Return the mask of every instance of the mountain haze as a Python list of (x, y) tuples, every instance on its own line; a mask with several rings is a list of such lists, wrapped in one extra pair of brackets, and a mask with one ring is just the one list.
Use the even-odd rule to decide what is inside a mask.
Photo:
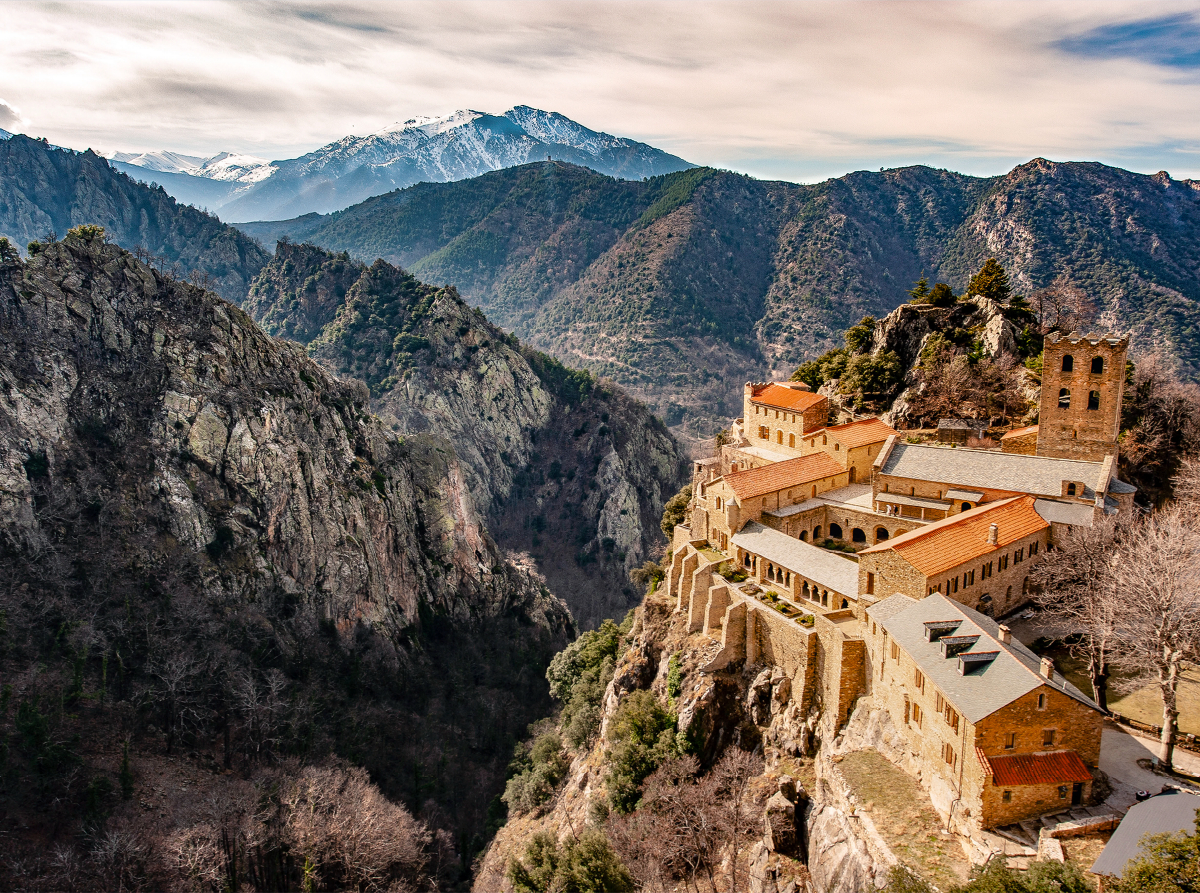
[(286, 234), (360, 257), (380, 257), (405, 266), (427, 281), (451, 283), (499, 324), (567, 363), (613, 379), (662, 414), (679, 435), (703, 438), (739, 410), (742, 381), (790, 374), (797, 364), (840, 343), (840, 333), (865, 315), (882, 315), (905, 301), (914, 281), (923, 274), (961, 289), (988, 256), (996, 256), (1026, 295), (1060, 279), (1085, 290), (1101, 312), (1098, 325), (1132, 331), (1139, 351), (1160, 348), (1180, 361), (1187, 376), (1200, 373), (1200, 343), (1193, 337), (1200, 315), (1200, 184), (1132, 173), (1096, 163), (1063, 163), (1036, 159), (1000, 177), (978, 178), (920, 166), (880, 172), (858, 172), (810, 186), (760, 180), (701, 167), (640, 182), (622, 182), (561, 162), (531, 164), (452, 184), (424, 184), (373, 198), (338, 213), (241, 227), (266, 241)]
[(278, 218), (341, 209), (374, 195), (423, 181), (444, 182), (471, 178), (488, 171), (551, 157), (579, 164), (615, 177), (637, 179), (692, 167), (688, 162), (643, 143), (591, 130), (559, 114), (519, 105), (499, 116), (463, 109), (443, 118), (415, 118), (365, 136), (348, 136), (294, 159), (271, 162), (223, 153), (208, 160), (166, 152), (113, 155), (114, 167), (146, 182), (156, 182), (180, 200), (218, 212), (224, 220), (241, 221)]

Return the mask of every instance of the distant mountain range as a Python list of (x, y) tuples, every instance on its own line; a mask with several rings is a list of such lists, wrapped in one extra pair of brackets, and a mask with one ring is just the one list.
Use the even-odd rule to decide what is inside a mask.
[(678, 435), (696, 442), (740, 412), (742, 382), (789, 374), (801, 362), (841, 343), (841, 332), (867, 314), (880, 316), (903, 302), (917, 277), (945, 280), (959, 292), (989, 255), (1000, 260), (1026, 295), (1060, 278), (1084, 290), (1098, 306), (1098, 328), (1132, 330), (1136, 352), (1160, 349), (1180, 359), (1185, 374), (1198, 378), (1200, 364), (1200, 183), (1134, 173), (1096, 163), (1059, 163), (1037, 158), (1003, 176), (980, 178), (920, 166), (879, 172), (859, 172), (813, 185), (763, 181), (701, 167), (640, 182), (621, 182), (572, 165), (546, 162), (502, 170), (463, 182), (420, 185), (374, 198), (335, 214), (240, 226), (269, 245), (283, 235), (367, 259), (383, 257), (429, 282), (453, 284), (495, 322), (566, 363), (611, 378), (657, 410)]
[(111, 154), (112, 166), (142, 182), (156, 182), (179, 201), (207, 209), (230, 221), (274, 219), (339, 210), (373, 196), (421, 182), (448, 182), (476, 177), (484, 173), (549, 157), (574, 163), (613, 177), (636, 180), (693, 167), (688, 162), (643, 143), (591, 130), (559, 114), (519, 105), (499, 116), (464, 109), (442, 118), (415, 118), (366, 136), (348, 136), (296, 159), (270, 162), (250, 156), (225, 153), (206, 158), (165, 151)]

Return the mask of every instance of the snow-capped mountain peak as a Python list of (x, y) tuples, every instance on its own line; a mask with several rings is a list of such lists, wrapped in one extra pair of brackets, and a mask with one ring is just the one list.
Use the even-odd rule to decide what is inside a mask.
[(168, 152), (111, 155), (128, 174), (139, 168), (173, 174), (155, 178), (171, 195), (218, 212), (226, 220), (241, 221), (275, 219), (338, 210), (378, 194), (424, 181), (443, 182), (471, 178), (494, 170), (547, 159), (583, 165), (610, 176), (635, 180), (692, 167), (689, 163), (646, 144), (589, 129), (560, 114), (519, 105), (498, 116), (465, 108), (440, 117), (413, 117), (365, 136), (347, 136), (294, 159), (270, 162), (247, 155), (224, 153), (205, 159)]

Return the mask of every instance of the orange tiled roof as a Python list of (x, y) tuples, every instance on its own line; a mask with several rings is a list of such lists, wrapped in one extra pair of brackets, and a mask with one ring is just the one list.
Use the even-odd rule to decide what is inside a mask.
[(751, 402), (776, 408), (802, 412), (827, 399), (823, 396), (812, 392), (794, 389), (780, 384), (771, 383), (756, 394), (751, 396)]
[(1014, 754), (989, 757), (977, 748), (977, 755), (986, 773), (992, 776), (995, 785), (1005, 787), (1041, 784), (1063, 784), (1091, 781), (1093, 777), (1087, 766), (1077, 752), (1070, 750), (1030, 754)]
[(723, 477), (739, 499), (745, 499), (805, 484), (847, 471), (839, 463), (824, 453), (815, 453), (810, 455), (778, 462), (758, 468), (728, 474)]
[(1012, 430), (1001, 436), (1001, 440), (1038, 432), (1039, 427), (1036, 423), (1035, 425), (1028, 426)]
[[(1033, 496), (1020, 496), (986, 504), (903, 534), (859, 553), (863, 554), (894, 550), (925, 576), (932, 576), (993, 552), (1049, 526), (1048, 522), (1035, 511)], [(998, 529), (997, 543), (993, 545), (986, 542), (991, 524), (996, 524)]]
[(885, 441), (888, 436), (899, 434), (898, 431), (877, 418), (870, 418), (827, 428), (825, 432), (835, 437), (847, 449), (852, 449), (872, 443)]

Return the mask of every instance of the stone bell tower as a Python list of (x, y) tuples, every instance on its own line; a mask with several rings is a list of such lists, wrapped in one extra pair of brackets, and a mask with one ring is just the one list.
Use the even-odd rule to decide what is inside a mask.
[(1036, 455), (1049, 457), (1097, 461), (1117, 456), (1128, 339), (1124, 337), (1071, 334), (1067, 337), (1056, 333), (1047, 336), (1044, 343), (1043, 367)]

